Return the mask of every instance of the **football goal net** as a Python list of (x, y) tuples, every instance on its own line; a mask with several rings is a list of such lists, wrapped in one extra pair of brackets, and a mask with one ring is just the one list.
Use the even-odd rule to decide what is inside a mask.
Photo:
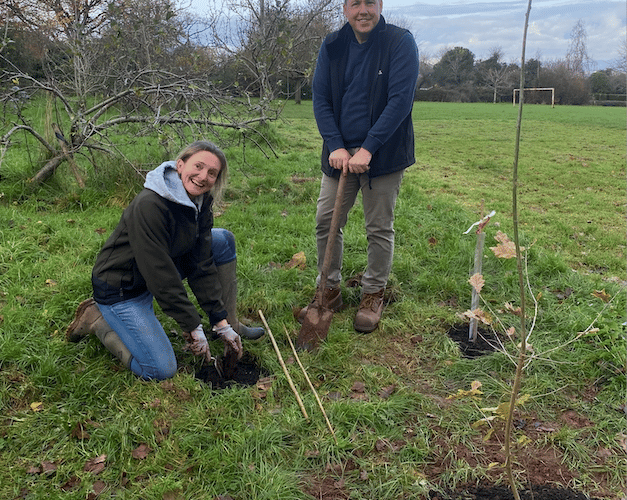
[[(555, 89), (553, 88), (524, 88), (525, 91), (550, 91), (551, 93), (551, 107), (554, 108), (555, 98)], [(516, 97), (518, 93), (519, 95), (520, 89), (514, 89), (513, 92), (513, 104), (515, 107), (516, 103)]]

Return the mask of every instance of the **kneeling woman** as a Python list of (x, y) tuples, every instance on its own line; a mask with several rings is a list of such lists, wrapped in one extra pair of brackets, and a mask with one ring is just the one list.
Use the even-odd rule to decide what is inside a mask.
[(224, 153), (211, 142), (197, 141), (185, 148), (175, 161), (166, 162), (147, 174), (144, 188), (125, 210), (117, 226), (102, 248), (92, 271), (93, 299), (82, 301), (67, 332), (67, 340), (76, 341), (91, 332), (128, 368), (144, 379), (164, 379), (173, 377), (178, 367), (170, 340), (154, 314), (153, 297), (164, 312), (177, 322), (192, 353), (210, 360), (211, 355), (199, 313), (188, 297), (183, 281), (185, 279), (209, 321), (216, 336), (222, 339), (226, 350), (242, 355), (241, 337), (255, 339), (265, 334), (263, 328), (248, 328), (238, 321), (235, 316), (237, 291), (235, 242), (231, 232), (213, 227), (212, 201), (223, 188), (227, 173), (227, 163)]

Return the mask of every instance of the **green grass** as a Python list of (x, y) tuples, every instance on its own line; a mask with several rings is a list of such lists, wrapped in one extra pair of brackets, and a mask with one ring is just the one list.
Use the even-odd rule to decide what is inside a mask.
[[(352, 499), (427, 498), (430, 489), (445, 489), (486, 478), (503, 481), (502, 468), (491, 466), (501, 449), (470, 425), (507, 398), (515, 367), (503, 352), (471, 360), (462, 357), (446, 331), (470, 305), (469, 275), (475, 246), (474, 236), (461, 234), (486, 211), (498, 211), (487, 229), (483, 298), (507, 327), (519, 320), (503, 311), (505, 302), (517, 303), (516, 262), (496, 259), (490, 250), (497, 229), (511, 235), (511, 177), (517, 109), (506, 105), (417, 103), (414, 109), (417, 163), (406, 172), (396, 211), (396, 251), (390, 287), (397, 301), (386, 307), (380, 328), (369, 336), (357, 335), (351, 326), (360, 291), (344, 289), (347, 310), (335, 314), (328, 338), (318, 352), (300, 357), (321, 397), (338, 439), (336, 445), (301, 372), (291, 358), (284, 330), (295, 337), (299, 327), (291, 314), (312, 298), (315, 275), (314, 211), (318, 192), (320, 140), (309, 103), (287, 104), (282, 120), (269, 127), (278, 156), (269, 158), (247, 146), (245, 163), (238, 148), (227, 150), (232, 176), (215, 224), (233, 230), (238, 244), (239, 314), (259, 324), (258, 309), (268, 320), (311, 419), (303, 418), (268, 338), (244, 346), (273, 379), (268, 388), (232, 388), (216, 392), (193, 377), (198, 361), (183, 351), (181, 338), (171, 337), (181, 368), (173, 380), (145, 383), (122, 369), (94, 337), (75, 345), (64, 342), (64, 333), (78, 303), (90, 294), (90, 273), (95, 257), (137, 187), (122, 167), (105, 163), (81, 193), (63, 168), (55, 179), (34, 191), (19, 176), (29, 171), (17, 146), (1, 164), (0, 250), (0, 498), (83, 498), (104, 487), (98, 498), (158, 499), (169, 498), (301, 499), (320, 498), (319, 491), (340, 491)], [(531, 288), (538, 299), (538, 318), (530, 341), (537, 356), (525, 371), (522, 392), (531, 396), (515, 417), (528, 425), (516, 431), (518, 457), (539, 455), (548, 448), (559, 458), (544, 467), (555, 472), (554, 481), (605, 498), (619, 498), (625, 487), (624, 413), (620, 410), (625, 403), (625, 110), (606, 108), (529, 106), (524, 107), (520, 165), (521, 230)], [(357, 203), (346, 227), (345, 279), (362, 271), (366, 262), (361, 206)], [(483, 395), (447, 399), (479, 379)], [(300, 250), (307, 256), (306, 269), (286, 269), (284, 265)], [(98, 474), (85, 470), (86, 461), (106, 454), (104, 469)], [(568, 409), (588, 425), (572, 426), (561, 418)], [(143, 444), (151, 448), (145, 458), (134, 458), (133, 451)], [(515, 467), (521, 485), (528, 479), (523, 464)], [(556, 428), (553, 432), (536, 432), (534, 423)], [(571, 343), (575, 336), (592, 325), (597, 329)], [(167, 331), (176, 326), (159, 312)], [(391, 397), (380, 397), (380, 391), (393, 386)], [(138, 151), (144, 165), (149, 147)], [(609, 302), (594, 296), (604, 289)], [(41, 470), (47, 462), (55, 465), (49, 473)], [(355, 391), (356, 381), (364, 384), (364, 392)], [(505, 342), (510, 353), (515, 353), (514, 342)], [(494, 423), (495, 435), (502, 431), (499, 421)]]

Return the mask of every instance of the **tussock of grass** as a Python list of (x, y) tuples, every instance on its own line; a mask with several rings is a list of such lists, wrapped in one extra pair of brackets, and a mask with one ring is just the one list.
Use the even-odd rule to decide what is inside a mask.
[[(481, 205), (498, 213), (487, 228), (483, 297), (507, 327), (518, 320), (504, 312), (504, 302), (517, 302), (515, 262), (496, 259), (489, 250), (497, 230), (511, 233), (509, 175), (516, 110), (510, 106), (417, 103), (415, 110), (418, 163), (406, 172), (396, 212), (396, 253), (390, 285), (395, 299), (385, 310), (380, 328), (371, 335), (357, 335), (351, 327), (360, 292), (356, 287), (343, 289), (347, 309), (335, 314), (327, 340), (316, 353), (302, 353), (301, 358), (324, 404), (339, 441), (336, 446), (305, 380), (294, 362), (284, 334), (298, 332), (292, 309), (305, 305), (313, 295), (315, 275), (314, 213), (319, 184), (319, 139), (309, 104), (287, 106), (284, 119), (262, 131), (274, 140), (277, 159), (247, 148), (245, 164), (237, 148), (227, 150), (232, 175), (215, 223), (234, 231), (238, 248), (239, 312), (246, 320), (259, 323), (257, 311), (262, 309), (279, 344), (311, 419), (305, 421), (267, 338), (244, 346), (273, 379), (270, 386), (213, 390), (193, 377), (198, 361), (183, 351), (181, 338), (172, 338), (181, 369), (171, 381), (145, 383), (120, 367), (94, 337), (73, 345), (65, 342), (64, 333), (79, 302), (90, 294), (91, 265), (126, 203), (140, 187), (132, 173), (119, 166), (99, 170), (80, 193), (65, 174), (32, 194), (16, 185), (20, 163), (3, 172), (0, 229), (0, 499), (20, 496), (85, 498), (98, 480), (105, 483), (100, 498), (212, 498), (223, 495), (249, 499), (309, 499), (326, 478), (356, 499), (423, 498), (430, 489), (444, 489), (486, 478), (499, 481), (482, 440), (485, 432), (470, 426), (507, 398), (515, 366), (503, 352), (474, 359), (464, 359), (446, 333), (470, 305), (469, 273), (473, 265), (474, 235), (461, 234), (480, 217)], [(524, 123), (521, 162), (522, 244), (528, 247), (529, 282), (538, 302), (538, 318), (530, 341), (537, 356), (525, 371), (522, 393), (531, 397), (517, 412), (519, 418), (557, 426), (525, 446), (554, 447), (577, 479), (567, 486), (615, 499), (625, 487), (625, 455), (619, 441), (624, 425), (625, 369), (624, 112), (612, 109), (528, 106)], [(344, 279), (363, 271), (365, 260), (361, 208), (358, 203), (345, 230), (346, 252)], [(588, 419), (591, 425), (575, 429), (559, 420), (566, 409)], [(449, 398), (476, 380), (482, 382), (480, 397)], [(106, 454), (105, 469), (97, 475), (83, 469), (88, 460)], [(296, 252), (304, 252), (307, 260), (304, 270), (285, 266)], [(57, 466), (50, 474), (33, 470), (46, 461)], [(150, 163), (150, 148), (139, 148), (140, 163)], [(150, 449), (145, 458), (132, 457), (142, 443)], [(570, 344), (570, 340), (593, 324), (597, 329)], [(167, 331), (176, 325), (158, 311)], [(479, 463), (470, 465), (466, 458), (471, 451)], [(602, 289), (612, 301), (605, 302), (597, 296)], [(219, 354), (221, 343), (212, 341), (212, 349)], [(516, 341), (504, 341), (513, 354)], [(434, 466), (447, 465), (435, 475)]]

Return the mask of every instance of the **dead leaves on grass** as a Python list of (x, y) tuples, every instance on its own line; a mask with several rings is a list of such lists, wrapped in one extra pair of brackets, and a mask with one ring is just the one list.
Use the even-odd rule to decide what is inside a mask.
[(106, 454), (102, 454), (89, 460), (86, 462), (83, 470), (86, 472), (89, 472), (95, 475), (99, 474), (105, 469), (107, 456)]
[(287, 263), (283, 264), (272, 262), (268, 263), (270, 267), (276, 269), (289, 269), (296, 268), (300, 270), (304, 270), (306, 266), (306, 258), (305, 253), (301, 251), (293, 255), (291, 259)]
[(484, 393), (478, 389), (483, 385), (480, 381), (476, 380), (471, 383), (471, 389), (469, 390), (458, 389), (458, 393), (447, 396), (447, 399), (457, 399), (469, 397), (475, 398), (480, 396)]

